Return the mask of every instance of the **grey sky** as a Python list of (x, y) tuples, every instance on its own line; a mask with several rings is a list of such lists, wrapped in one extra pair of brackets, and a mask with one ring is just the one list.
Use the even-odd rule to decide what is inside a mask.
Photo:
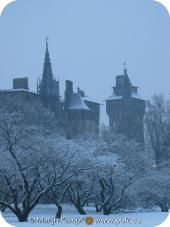
[(60, 77), (62, 96), (64, 87), (65, 79), (69, 79), (74, 81), (75, 89), (79, 86), (86, 91), (86, 94), (103, 102), (112, 92), (111, 88), (115, 82), (115, 75), (123, 72), (123, 62), (128, 62), (128, 73), (133, 84), (140, 87), (140, 94), (147, 99), (156, 93), (162, 93), (169, 94), (170, 90), (170, 19), (165, 8), (152, 0), (18, 0), (12, 3), (4, 10), (0, 19), (0, 89), (12, 88), (12, 78), (25, 76), (29, 77), (30, 90), (36, 90), (36, 78), (42, 74), (45, 46), (45, 37), (49, 36), (49, 47), (53, 70), (53, 72), (56, 78)]

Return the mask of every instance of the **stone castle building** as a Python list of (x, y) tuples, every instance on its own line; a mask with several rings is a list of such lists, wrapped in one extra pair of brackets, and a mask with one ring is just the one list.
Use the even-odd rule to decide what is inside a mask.
[[(42, 77), (37, 80), (37, 92), (33, 92), (29, 90), (28, 82), (28, 78), (19, 78), (13, 79), (13, 90), (0, 90), (0, 96), (9, 94), (13, 96), (17, 95), (24, 98), (24, 100), (36, 100), (41, 103), (47, 108), (51, 109), (54, 113), (57, 121), (64, 131), (67, 138), (71, 138), (77, 135), (89, 133), (95, 134), (99, 134), (100, 103), (90, 99), (86, 96), (84, 91), (82, 91), (79, 87), (75, 93), (73, 87), (73, 82), (66, 79), (64, 98), (61, 97), (60, 90), (60, 82), (54, 78), (53, 74), (48, 45), (48, 39), (46, 42), (46, 49)], [(113, 89), (113, 93), (106, 101), (106, 111), (109, 118), (109, 125), (111, 129), (116, 129), (118, 133), (126, 135), (128, 138), (133, 139), (140, 143), (144, 143), (144, 136), (143, 119), (145, 111), (145, 102), (138, 94), (138, 88), (132, 85), (128, 76), (126, 67), (123, 75), (118, 75), (116, 78), (116, 85)]]
[(139, 96), (138, 91), (138, 87), (132, 85), (128, 75), (126, 67), (124, 70), (124, 74), (116, 76), (116, 85), (113, 89), (113, 93), (106, 101), (106, 110), (107, 114), (109, 117), (109, 124), (110, 128), (115, 129), (116, 129), (118, 133), (123, 134), (129, 138), (137, 141), (143, 144), (144, 140), (144, 129), (143, 120), (145, 112), (145, 101)]
[(64, 99), (60, 97), (60, 92), (59, 88), (60, 86), (59, 81), (54, 79), (50, 57), (48, 45), (48, 39), (46, 42), (46, 48), (44, 64), (43, 72), (42, 77), (38, 79), (37, 84), (37, 93), (29, 91), (28, 78), (19, 78), (13, 79), (13, 90), (0, 90), (0, 96), (9, 94), (13, 96), (17, 95), (24, 98), (24, 100), (29, 100), (33, 99), (38, 101), (42, 103), (45, 107), (51, 109), (55, 114), (56, 119), (60, 126), (64, 129), (65, 133), (68, 138), (87, 133), (98, 134), (99, 132), (100, 103), (98, 103), (88, 98), (83, 91), (78, 88), (76, 93), (73, 89), (73, 82), (68, 80), (66, 82), (65, 92)]

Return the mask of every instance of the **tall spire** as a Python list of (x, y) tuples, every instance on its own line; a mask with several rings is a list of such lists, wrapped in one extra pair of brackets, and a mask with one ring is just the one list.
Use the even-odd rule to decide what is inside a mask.
[(48, 52), (48, 42), (49, 38), (47, 36), (46, 38), (46, 49)]
[(45, 71), (48, 70), (48, 74), (53, 80), (53, 75), (52, 70), (50, 58), (48, 46), (48, 42), (49, 38), (47, 36), (46, 39), (46, 50), (45, 55), (44, 68), (43, 75)]
[(37, 85), (38, 91), (46, 100), (46, 101), (48, 100), (49, 103), (52, 102), (47, 99), (51, 96), (59, 98), (59, 81), (56, 81), (56, 80), (53, 75), (51, 63), (50, 58), (49, 49), (48, 40), (49, 40), (47, 36), (45, 44), (46, 44), (45, 54), (44, 63), (42, 78), (41, 80), (39, 77), (39, 81)]
[(42, 79), (40, 93), (44, 95), (51, 95), (53, 91), (53, 74), (51, 64), (49, 52), (48, 43), (49, 38), (47, 36), (46, 39), (46, 49), (45, 54), (44, 65)]
[(48, 60), (50, 61), (49, 52), (48, 43), (49, 39), (50, 38), (46, 37), (46, 47), (45, 60), (49, 59)]

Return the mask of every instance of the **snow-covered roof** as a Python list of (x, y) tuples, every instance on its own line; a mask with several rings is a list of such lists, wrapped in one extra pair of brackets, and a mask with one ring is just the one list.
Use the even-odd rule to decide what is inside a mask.
[(9, 89), (7, 90), (0, 90), (1, 93), (7, 92), (6, 93), (14, 92), (18, 92), (22, 91), (34, 94), (39, 95), (38, 93), (34, 92), (24, 89), (10, 89), (12, 90)]
[(117, 96), (114, 94), (113, 94), (106, 100), (113, 100), (122, 99), (124, 97), (122, 96)]
[(143, 99), (140, 95), (135, 93), (131, 93), (131, 98), (142, 99)]
[(90, 110), (83, 99), (80, 95), (79, 93), (73, 93), (70, 99), (69, 105), (68, 106), (68, 110), (85, 110), (89, 111)]
[[(116, 100), (123, 99), (123, 96), (119, 95), (121, 96), (118, 96), (114, 94), (113, 94), (106, 100)], [(135, 93), (131, 93), (131, 98), (139, 99), (143, 100), (143, 99), (140, 95)]]
[(99, 104), (102, 104), (100, 102), (88, 96), (84, 96), (86, 97), (82, 97), (84, 101), (87, 101)]

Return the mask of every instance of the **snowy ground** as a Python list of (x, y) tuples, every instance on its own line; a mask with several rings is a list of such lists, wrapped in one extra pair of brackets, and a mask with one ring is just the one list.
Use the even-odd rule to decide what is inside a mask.
[[(58, 220), (54, 219), (55, 213), (55, 206), (51, 205), (38, 205), (30, 215), (29, 220), (28, 218), (28, 223), (19, 223), (14, 215), (8, 211), (2, 214), (6, 221), (16, 227), (37, 227), (41, 226), (45, 227), (56, 226), (87, 226), (84, 219), (90, 216), (94, 218), (94, 222), (92, 226), (113, 226), (126, 227), (126, 226), (130, 227), (134, 226), (145, 227), (152, 227), (156, 226), (160, 224), (165, 220), (168, 215), (168, 213), (156, 212), (149, 212), (141, 213), (143, 212), (135, 213), (122, 213), (106, 216), (105, 216), (101, 214), (96, 214), (93, 208), (87, 208), (85, 209), (88, 215), (84, 217), (80, 216), (72, 206), (65, 205), (64, 207), (62, 220), (61, 218), (62, 223), (54, 223)], [(133, 224), (129, 224), (128, 221), (133, 222)], [(49, 223), (45, 223), (47, 220)], [(45, 222), (43, 223), (39, 223), (37, 222)], [(110, 222), (108, 223), (106, 225), (106, 222)]]

